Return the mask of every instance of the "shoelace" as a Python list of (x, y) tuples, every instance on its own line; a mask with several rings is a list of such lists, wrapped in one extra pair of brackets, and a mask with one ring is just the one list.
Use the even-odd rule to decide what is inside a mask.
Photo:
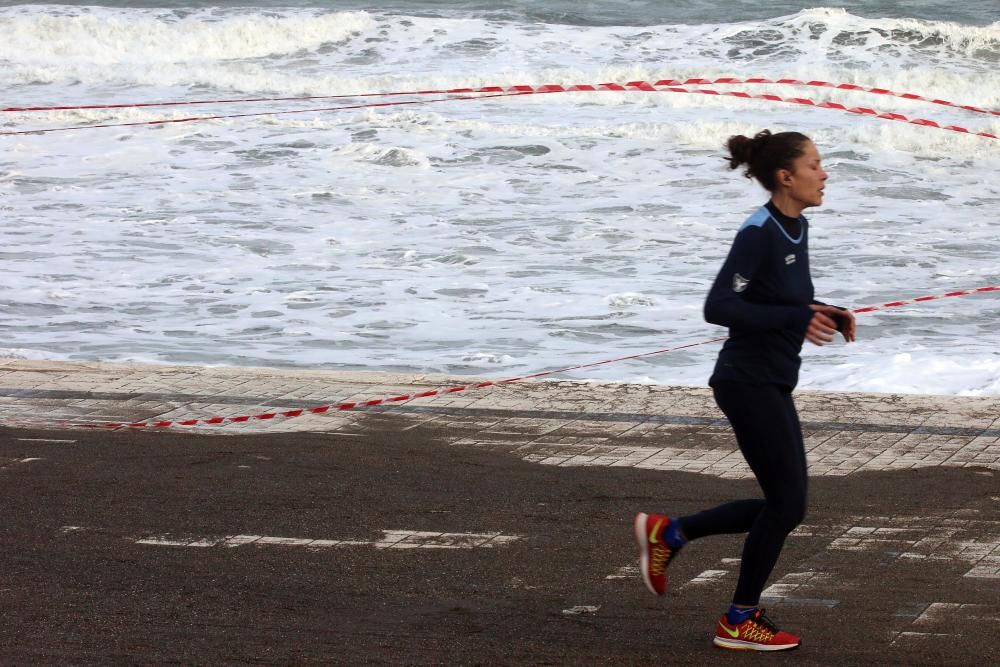
[(668, 562), (671, 551), (666, 545), (658, 545), (652, 548), (650, 556), (650, 571), (655, 576), (659, 576), (664, 572), (667, 561)]
[(759, 641), (768, 642), (777, 634), (778, 630), (773, 622), (769, 618), (764, 615), (764, 610), (760, 609), (750, 619), (750, 626), (744, 633), (744, 637), (752, 641)]
[(765, 609), (760, 608), (756, 614), (752, 617), (754, 621), (770, 632), (775, 634), (779, 631), (776, 626), (764, 613)]

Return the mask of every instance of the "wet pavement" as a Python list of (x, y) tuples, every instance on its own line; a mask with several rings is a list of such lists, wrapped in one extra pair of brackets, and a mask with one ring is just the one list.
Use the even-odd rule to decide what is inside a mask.
[(3, 513), (0, 565), (0, 664), (610, 664), (738, 664), (761, 659), (783, 664), (991, 664), (1000, 661), (1000, 471), (1000, 399), (807, 392), (797, 394), (811, 464), (811, 504), (806, 522), (791, 535), (763, 600), (779, 626), (804, 636), (800, 650), (764, 657), (712, 648), (715, 619), (727, 606), (737, 576), (740, 536), (713, 537), (690, 544), (671, 566), (671, 589), (662, 599), (648, 593), (639, 579), (630, 525), (636, 510), (684, 514), (724, 501), (759, 494), (707, 389), (566, 382), (517, 383), (359, 409), (186, 427), (111, 430), (106, 423), (236, 417), (385, 397), (467, 384), (471, 379), (377, 374), (8, 361), (0, 362), (0, 483)]

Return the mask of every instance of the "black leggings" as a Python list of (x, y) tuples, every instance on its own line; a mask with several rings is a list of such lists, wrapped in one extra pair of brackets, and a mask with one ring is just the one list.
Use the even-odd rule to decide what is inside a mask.
[(765, 584), (779, 556), (786, 537), (804, 519), (807, 502), (807, 465), (800, 424), (790, 391), (774, 385), (753, 385), (737, 383), (718, 383), (713, 388), (715, 400), (732, 425), (740, 449), (763, 491), (764, 499), (738, 500), (678, 520), (688, 540), (710, 535), (748, 532), (742, 555), (740, 574), (733, 602), (738, 605), (757, 605)]

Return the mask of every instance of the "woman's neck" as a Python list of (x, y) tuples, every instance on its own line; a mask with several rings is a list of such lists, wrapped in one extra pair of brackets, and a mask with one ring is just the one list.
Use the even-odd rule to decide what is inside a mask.
[(800, 217), (805, 207), (803, 203), (790, 197), (783, 191), (777, 191), (772, 194), (771, 202), (782, 213), (790, 218), (796, 219)]

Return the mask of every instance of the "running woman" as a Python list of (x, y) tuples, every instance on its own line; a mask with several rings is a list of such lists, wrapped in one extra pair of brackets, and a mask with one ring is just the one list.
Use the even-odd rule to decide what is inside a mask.
[(808, 259), (808, 224), (802, 210), (821, 205), (827, 178), (818, 149), (808, 137), (796, 132), (771, 133), (766, 129), (752, 138), (736, 135), (727, 140), (731, 170), (746, 164), (745, 175), (758, 181), (772, 195), (768, 202), (745, 220), (707, 297), (703, 313), (709, 323), (729, 327), (729, 337), (722, 348), (710, 381), (716, 403), (731, 423), (739, 447), (762, 490), (764, 498), (737, 500), (691, 515), (675, 518), (659, 514), (637, 513), (634, 523), (642, 574), (649, 591), (663, 596), (667, 587), (666, 567), (688, 542), (708, 535), (746, 533), (738, 582), (731, 606), (716, 624), (714, 644), (722, 648), (773, 651), (799, 647), (800, 637), (778, 629), (759, 606), (760, 597), (789, 533), (804, 520), (807, 500), (807, 464), (799, 419), (791, 394), (797, 383), (803, 339), (820, 346), (830, 342), (838, 329), (849, 343), (855, 339), (855, 322), (852, 312), (815, 301)]

